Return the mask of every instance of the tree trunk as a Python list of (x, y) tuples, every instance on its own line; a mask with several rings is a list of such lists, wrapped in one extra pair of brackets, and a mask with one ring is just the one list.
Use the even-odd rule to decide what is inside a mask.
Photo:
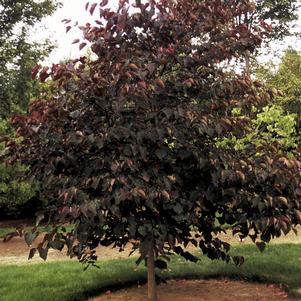
[(148, 279), (148, 301), (157, 301), (157, 290), (155, 277), (155, 273), (154, 254), (154, 250), (153, 241), (152, 241), (149, 249), (147, 259)]
[(246, 54), (245, 59), (245, 72), (247, 76), (250, 76), (250, 54)]

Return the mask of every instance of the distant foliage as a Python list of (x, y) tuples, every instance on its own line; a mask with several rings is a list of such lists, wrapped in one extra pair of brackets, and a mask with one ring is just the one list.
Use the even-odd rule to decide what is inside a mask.
[[(0, 157), (0, 218), (15, 217), (30, 217), (34, 216), (34, 211), (38, 209), (36, 208), (37, 204), (29, 204), (30, 200), (37, 194), (38, 185), (32, 183), (27, 180), (22, 180), (20, 178), (28, 168), (18, 163), (12, 164), (8, 164), (4, 162), (3, 158)], [(13, 129), (9, 125), (8, 121), (1, 119), (0, 122), (0, 139), (8, 135), (12, 138), (14, 135)], [(5, 151), (4, 143), (0, 143), (0, 154), (4, 155)], [(30, 209), (33, 212), (29, 212)]]
[[(237, 150), (242, 150), (247, 148), (251, 144), (258, 146), (258, 147), (267, 143), (278, 143), (281, 147), (279, 150), (280, 152), (289, 153), (290, 150), (297, 148), (300, 142), (300, 137), (297, 132), (297, 114), (291, 113), (286, 113), (280, 105), (274, 104), (263, 108), (261, 112), (256, 114), (253, 121), (252, 121), (254, 129), (252, 132), (241, 138), (238, 138), (234, 136), (217, 140), (217, 147), (233, 147)], [(231, 112), (236, 115), (240, 115), (240, 110), (235, 109)]]
[(19, 165), (7, 166), (3, 162), (0, 166), (0, 215), (2, 218), (7, 217), (26, 217), (27, 213), (29, 218), (34, 216), (34, 212), (31, 213), (27, 212), (25, 213), (27, 207), (31, 207), (34, 211), (34, 207), (27, 203), (35, 196), (35, 190), (33, 185), (27, 181), (21, 181), (16, 179), (18, 174), (24, 172), (24, 167)]
[(250, 20), (251, 22), (263, 20), (267, 21), (271, 25), (272, 31), (270, 37), (275, 40), (280, 40), (289, 35), (293, 34), (292, 23), (298, 19), (298, 9), (300, 6), (300, 0), (256, 0), (256, 13), (251, 15)]
[(23, 112), (27, 110), (30, 100), (38, 95), (39, 91), (39, 82), (32, 80), (31, 69), (53, 49), (53, 45), (48, 40), (36, 42), (29, 41), (29, 31), (40, 22), (42, 18), (52, 14), (58, 6), (58, 2), (54, 0), (45, 0), (41, 1), (33, 0), (23, 0), (19, 1), (1, 1), (0, 6), (0, 100), (0, 117), (4, 118), (15, 112)]
[(266, 63), (268, 64), (257, 64), (254, 69), (257, 77), (258, 78), (265, 82), (265, 84), (273, 89), (278, 89), (282, 92), (275, 100), (275, 106), (280, 107), (283, 112), (282, 116), (275, 116), (275, 122), (287, 123), (288, 127), (292, 125), (294, 118), (294, 131), (291, 127), (290, 135), (286, 138), (293, 143), (292, 147), (298, 148), (300, 144), (301, 134), (301, 57), (300, 53), (290, 47), (284, 53), (278, 66), (271, 62)]
[(298, 144), (298, 139), (296, 129), (296, 122), (297, 114), (286, 114), (281, 106), (277, 105), (273, 105), (268, 107), (265, 107), (261, 113), (257, 114), (257, 118), (254, 122), (259, 130), (261, 136), (271, 142), (277, 141), (280, 144), (285, 148), (296, 148)]
[(259, 65), (256, 69), (256, 75), (264, 81), (271, 87), (277, 88), (283, 92), (282, 96), (278, 98), (278, 103), (281, 104), (286, 111), (298, 114), (300, 117), (301, 111), (301, 54), (297, 51), (289, 47), (284, 53), (281, 59), (279, 66), (276, 66), (271, 62), (266, 65)]

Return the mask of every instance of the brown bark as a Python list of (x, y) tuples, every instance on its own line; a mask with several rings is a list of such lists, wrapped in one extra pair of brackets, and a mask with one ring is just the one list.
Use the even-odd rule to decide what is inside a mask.
[(250, 55), (248, 54), (246, 54), (245, 59), (245, 72), (247, 76), (250, 76)]
[(148, 253), (147, 259), (148, 277), (148, 301), (157, 301), (157, 290), (155, 276), (155, 272), (154, 255), (154, 251), (153, 242), (151, 242), (150, 247)]

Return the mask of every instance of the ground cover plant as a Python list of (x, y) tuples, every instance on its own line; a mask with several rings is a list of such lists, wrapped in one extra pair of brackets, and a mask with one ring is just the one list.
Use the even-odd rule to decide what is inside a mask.
[[(143, 265), (137, 268), (134, 258), (119, 260), (107, 260), (98, 262), (100, 269), (92, 268), (84, 271), (82, 266), (75, 262), (53, 262), (41, 264), (0, 266), (0, 294), (7, 301), (17, 300), (30, 301), (40, 300), (42, 291), (44, 301), (56, 301), (85, 300), (89, 297), (131, 285), (142, 284), (146, 282), (146, 269)], [(300, 272), (300, 256), (301, 246), (292, 244), (270, 245), (265, 252), (260, 253), (256, 247), (251, 245), (237, 246), (231, 251), (235, 254), (243, 254), (247, 260), (242, 267), (226, 264), (220, 261), (212, 261), (202, 255), (201, 260), (198, 264), (190, 263), (178, 256), (172, 257), (168, 270), (160, 272), (162, 278), (200, 279), (217, 278), (240, 279), (257, 282), (281, 284), (288, 292), (290, 296), (296, 295), (296, 289), (300, 287), (301, 279)]]
[[(82, 57), (68, 64), (57, 64), (49, 68), (36, 67), (32, 72), (44, 82), (48, 77), (58, 84), (61, 90), (51, 99), (39, 99), (31, 104), (28, 115), (14, 117), (12, 121), (22, 142), (18, 144), (11, 141), (7, 144), (15, 159), (30, 167), (29, 174), (34, 180), (44, 184), (42, 195), (54, 204), (47, 214), (52, 220), (54, 226), (37, 248), (31, 248), (30, 258), (37, 252), (46, 260), (49, 248), (62, 250), (65, 244), (71, 257), (76, 256), (82, 263), (92, 263), (96, 260), (95, 249), (98, 245), (118, 247), (121, 251), (128, 245), (140, 253), (137, 262), (146, 261), (148, 268), (149, 300), (156, 301), (155, 267), (166, 268), (168, 255), (177, 254), (196, 263), (200, 258), (184, 249), (189, 244), (193, 244), (211, 259), (233, 260), (238, 265), (243, 264), (243, 258), (229, 253), (230, 245), (220, 240), (218, 234), (224, 231), (223, 224), (232, 225), (233, 231), (243, 237), (250, 236), (261, 251), (272, 237), (287, 233), (301, 221), (300, 202), (300, 154), (297, 147), (288, 158), (276, 141), (267, 141), (258, 146), (250, 142), (242, 151), (233, 147), (217, 148), (217, 140), (233, 136), (241, 138), (253, 131), (254, 106), (258, 110), (278, 94), (278, 90), (265, 88), (259, 81), (253, 81), (245, 72), (239, 73), (230, 63), (244, 58), (255, 51), (269, 33), (271, 27), (263, 21), (249, 26), (244, 16), (255, 11), (254, 3), (250, 1), (191, 0), (131, 2), (124, 0), (116, 10), (107, 7), (108, 0), (86, 5), (91, 14), (98, 12), (100, 17), (96, 24), (83, 26), (84, 41), (74, 40), (83, 49), (89, 42), (96, 59)], [(67, 222), (76, 224), (73, 231), (58, 232), (57, 226)], [(26, 243), (31, 246), (37, 235), (35, 228), (25, 233)], [(233, 110), (238, 108), (243, 114), (238, 116)], [(66, 20), (67, 31), (71, 29), (69, 20)]]

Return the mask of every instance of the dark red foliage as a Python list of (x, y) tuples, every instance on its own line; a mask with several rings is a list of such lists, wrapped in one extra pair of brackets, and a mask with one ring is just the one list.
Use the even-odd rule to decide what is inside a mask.
[[(38, 100), (33, 102), (28, 115), (14, 118), (13, 123), (23, 140), (18, 150), (18, 159), (31, 166), (31, 174), (44, 184), (44, 196), (53, 201), (55, 222), (75, 222), (75, 230), (70, 233), (48, 235), (41, 247), (42, 255), (46, 254), (44, 248), (67, 246), (70, 254), (85, 262), (96, 257), (90, 251), (99, 245), (114, 246), (122, 249), (131, 242), (134, 249), (139, 248), (141, 259), (145, 259), (151, 241), (153, 240), (156, 254), (177, 253), (192, 261), (197, 259), (182, 248), (190, 243), (200, 248), (209, 258), (229, 260), (229, 245), (217, 238), (226, 223), (234, 226), (234, 231), (243, 236), (251, 235), (260, 248), (273, 237), (287, 232), (300, 221), (300, 179), (301, 163), (296, 159), (288, 159), (279, 154), (277, 145), (269, 145), (257, 150), (252, 144), (244, 151), (237, 152), (216, 147), (216, 139), (233, 135), (240, 137), (252, 130), (251, 111), (252, 106), (260, 107), (272, 99), (277, 91), (270, 91), (244, 74), (237, 74), (238, 68), (226, 68), (227, 62), (237, 62), (259, 47), (266, 33), (266, 25), (251, 28), (245, 24), (243, 16), (255, 8), (251, 1), (223, 0), (209, 0), (199, 1), (187, 0), (135, 1), (133, 7), (123, 0), (116, 11), (106, 6), (107, 1), (89, 5), (85, 8), (99, 20), (95, 25), (88, 24), (82, 27), (85, 43), (89, 43), (96, 59), (82, 57), (66, 65), (55, 65), (50, 69), (43, 69), (40, 74), (41, 81), (49, 77), (60, 85), (62, 91), (51, 100)], [(241, 108), (246, 115), (242, 118), (231, 113), (233, 108)], [(241, 258), (234, 258), (236, 264), (242, 263)]]

